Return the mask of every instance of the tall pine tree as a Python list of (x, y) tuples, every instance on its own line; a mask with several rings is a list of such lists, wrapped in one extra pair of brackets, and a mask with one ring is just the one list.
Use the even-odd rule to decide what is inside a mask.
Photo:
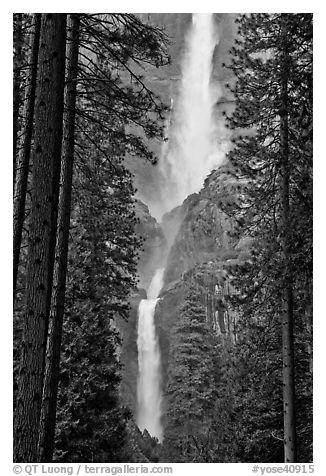
[[(311, 113), (312, 38), (312, 16), (308, 14), (253, 14), (241, 16), (239, 20), (239, 36), (233, 49), (231, 67), (237, 79), (232, 90), (235, 96), (235, 110), (227, 122), (234, 131), (234, 146), (229, 156), (237, 182), (238, 192), (235, 200), (224, 207), (237, 221), (240, 226), (240, 231), (254, 238), (253, 255), (246, 281), (239, 275), (238, 286), (243, 291), (244, 301), (251, 299), (262, 290), (260, 306), (264, 313), (281, 316), (283, 362), (284, 461), (289, 462), (296, 461), (295, 382), (295, 337), (294, 333), (295, 319), (299, 318), (298, 309), (303, 307), (309, 315), (311, 272), (311, 182), (312, 152), (311, 141), (312, 119)], [(301, 194), (298, 189), (303, 182), (307, 182)]]
[(180, 310), (180, 316), (174, 327), (172, 337), (168, 375), (168, 381), (166, 395), (168, 404), (163, 447), (164, 457), (170, 461), (177, 462), (209, 462), (210, 435), (214, 404), (214, 346), (212, 332), (207, 322), (206, 310), (202, 302), (201, 290), (196, 282), (189, 282), (184, 304)]
[(41, 24), (38, 82), (39, 86), (35, 108), (35, 139), (33, 155), (32, 206), (31, 212), (26, 287), (26, 300), (24, 316), (24, 325), (15, 420), (15, 432), (14, 461), (34, 462), (37, 458), (37, 444), (43, 382), (44, 361), (49, 310), (49, 300), (51, 295), (55, 237), (61, 154), (64, 78), (65, 66), (65, 48), (66, 14), (43, 14)]

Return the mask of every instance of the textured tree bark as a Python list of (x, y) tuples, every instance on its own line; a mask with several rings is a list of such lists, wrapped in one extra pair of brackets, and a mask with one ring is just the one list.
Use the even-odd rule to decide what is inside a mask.
[(307, 305), (306, 318), (306, 326), (308, 337), (307, 346), (307, 350), (309, 358), (309, 370), (312, 375), (313, 373), (313, 351), (312, 342), (313, 338), (312, 317), (312, 312), (313, 312), (312, 308), (312, 304)]
[(41, 14), (35, 14), (34, 19), (35, 27), (29, 64), (30, 66), (30, 75), (26, 89), (24, 109), (24, 128), (23, 141), (18, 160), (18, 166), (16, 172), (16, 176), (14, 196), (14, 226), (13, 249), (13, 275), (14, 279), (13, 285), (14, 297), (16, 293), (17, 280), (23, 227), (25, 216), (25, 212), (26, 196), (29, 170), (31, 147), (33, 130), (34, 110), (36, 86), (37, 74), (37, 69), (39, 46), (41, 19)]
[(308, 276), (310, 277), (306, 279), (305, 292), (306, 303), (305, 320), (307, 335), (307, 340), (306, 345), (307, 351), (309, 358), (309, 370), (312, 375), (313, 373), (313, 344), (312, 346), (313, 340), (313, 290), (312, 277)]
[(37, 448), (43, 383), (47, 325), (48, 321), (47, 309), (49, 289), (54, 258), (54, 247), (51, 248), (53, 234), (56, 233), (54, 222), (58, 202), (57, 189), (59, 185), (62, 135), (63, 101), (65, 69), (66, 14), (42, 14), (39, 55), (39, 66), (35, 112), (35, 135), (33, 155), (32, 197), (29, 244), (27, 264), (26, 297), (21, 357), (16, 411), (14, 426), (15, 435), (14, 444), (14, 460), (18, 462), (30, 462), (37, 461)]
[(22, 14), (16, 14), (17, 29), (14, 33), (14, 46), (16, 53), (14, 57), (13, 94), (13, 179), (15, 184), (16, 169), (17, 149), (18, 127), (18, 122), (20, 106), (21, 98), (20, 90), (21, 86), (21, 71), (20, 67), (22, 66), (22, 45), (23, 41), (22, 34)]
[(78, 67), (79, 31), (79, 14), (70, 14), (68, 23), (67, 59), (66, 63), (67, 72), (65, 98), (66, 111), (64, 121), (63, 154), (61, 176), (61, 186), (59, 202), (58, 225), (53, 287), (48, 333), (48, 339), (45, 363), (45, 370), (40, 425), (40, 433), (38, 450), (39, 454), (38, 459), (42, 462), (52, 462), (54, 443), (57, 395), (59, 375), (60, 353), (65, 296), (70, 218), (74, 152), (75, 118), (76, 91)]
[(288, 121), (288, 94), (289, 58), (287, 40), (287, 14), (282, 14), (281, 37), (281, 45), (282, 50), (281, 59), (281, 88), (280, 121), (280, 131), (281, 153), (280, 159), (281, 175), (281, 201), (282, 205), (281, 228), (282, 249), (284, 266), (282, 325), (283, 369), (283, 403), (284, 425), (284, 462), (296, 462), (296, 432), (295, 409), (295, 388), (294, 365), (294, 347), (293, 324), (293, 292), (289, 228), (290, 218), (289, 188), (290, 168), (289, 164)]

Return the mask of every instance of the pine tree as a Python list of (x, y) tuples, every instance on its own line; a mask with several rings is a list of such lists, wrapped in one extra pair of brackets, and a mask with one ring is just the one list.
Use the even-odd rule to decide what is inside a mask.
[[(159, 98), (149, 89), (143, 76), (142, 64), (147, 63), (157, 67), (165, 64), (168, 60), (165, 50), (166, 37), (160, 30), (142, 23), (135, 15), (127, 14), (109, 14), (101, 15), (81, 14), (81, 29), (79, 71), (79, 86), (78, 95), (80, 99), (76, 112), (79, 119), (76, 130), (82, 132), (83, 140), (82, 148), (88, 147), (95, 148), (103, 155), (101, 144), (96, 143), (89, 132), (89, 126), (95, 123), (105, 136), (110, 136), (112, 142), (124, 149), (125, 154), (145, 158), (153, 162), (157, 161), (148, 145), (147, 138), (161, 137), (163, 132), (162, 125), (163, 112), (167, 109)], [(82, 154), (83, 150), (79, 151), (79, 146), (77, 142), (77, 152)]]
[[(130, 175), (121, 164), (113, 167), (94, 151), (87, 161), (88, 169), (78, 169), (74, 178), (75, 197), (72, 218), (71, 241), (69, 255), (68, 275), (59, 396), (55, 459), (62, 462), (81, 461), (113, 462), (122, 460), (127, 439), (126, 421), (131, 417), (127, 411), (119, 405), (119, 385), (121, 374), (118, 357), (120, 342), (116, 321), (118, 315), (125, 319), (129, 312), (128, 295), (136, 284), (136, 260), (139, 241), (133, 233), (136, 220), (133, 209), (133, 188)], [(114, 152), (111, 148), (110, 155), (114, 160)]]
[(233, 367), (232, 377), (236, 383), (235, 397), (232, 403), (232, 410), (235, 416), (234, 420), (236, 445), (234, 455), (235, 461), (248, 462), (282, 462), (284, 457), (283, 442), (282, 382), (282, 356), (279, 351), (282, 345), (281, 320), (277, 315), (272, 321), (271, 316), (264, 318), (255, 314), (248, 315), (246, 311), (239, 327), (239, 339), (234, 350), (232, 361)]
[(18, 136), (19, 120), (19, 112), (21, 100), (21, 76), (22, 56), (23, 58), (22, 49), (23, 38), (22, 29), (22, 23), (23, 21), (21, 12), (17, 14), (14, 14), (14, 33), (13, 37), (14, 43), (14, 58), (13, 85), (13, 162), (14, 184), (15, 182), (16, 165), (17, 147)]
[[(233, 174), (238, 180), (235, 200), (224, 208), (236, 219), (241, 231), (254, 239), (252, 259), (237, 277), (244, 304), (258, 295), (254, 302), (265, 316), (284, 316), (279, 324), (283, 330), (282, 348), (283, 352), (284, 455), (284, 461), (296, 461), (294, 346), (296, 337), (293, 330), (302, 298), (302, 284), (304, 280), (306, 287), (311, 277), (311, 227), (309, 222), (311, 211), (311, 190), (299, 197), (298, 184), (305, 180), (311, 185), (311, 162), (312, 152), (310, 136), (311, 130), (312, 18), (310, 14), (254, 14), (241, 16), (239, 20), (239, 37), (236, 41), (237, 46), (232, 49), (232, 61), (230, 66), (237, 78), (233, 90), (235, 97), (235, 109), (228, 121), (229, 126), (237, 132), (234, 137), (234, 147), (229, 155)], [(306, 247), (307, 255), (303, 265), (301, 245)], [(308, 308), (311, 295), (306, 299), (304, 307)], [(304, 207), (305, 211), (302, 216), (297, 212)], [(303, 83), (298, 82), (302, 74)]]
[[(91, 433), (96, 434), (96, 424), (100, 426), (101, 443), (95, 446), (99, 458), (118, 458), (118, 445), (124, 440), (126, 411), (119, 408), (118, 396), (119, 366), (116, 354), (119, 342), (112, 320), (119, 314), (125, 318), (128, 313), (128, 294), (136, 283), (136, 255), (139, 243), (133, 232), (135, 220), (133, 208), (131, 177), (121, 164), (124, 153), (128, 152), (152, 160), (153, 156), (139, 130), (131, 132), (130, 125), (141, 127), (150, 138), (160, 134), (161, 128), (157, 121), (164, 108), (147, 87), (140, 73), (135, 73), (130, 63), (138, 64), (144, 60), (158, 65), (164, 61), (163, 45), (164, 35), (157, 30), (140, 22), (134, 15), (122, 14), (96, 15), (80, 14), (80, 49), (77, 78), (76, 65), (72, 68), (72, 47), (68, 51), (68, 78), (64, 126), (68, 136), (63, 144), (62, 191), (59, 206), (59, 234), (56, 233), (58, 206), (63, 103), (65, 28), (65, 15), (47, 14), (42, 16), (35, 114), (34, 142), (31, 193), (32, 207), (28, 223), (30, 243), (27, 256), (28, 267), (26, 276), (24, 330), (17, 398), (15, 421), (15, 460), (36, 461), (35, 442), (39, 439), (39, 460), (51, 460), (56, 401), (56, 383), (59, 365), (61, 324), (65, 289), (68, 229), (73, 158), (79, 174), (75, 187), (84, 175), (83, 189), (73, 196), (75, 218), (82, 229), (82, 263), (77, 258), (71, 267), (81, 287), (87, 282), (90, 286), (82, 301), (94, 311), (81, 334), (81, 347), (89, 349), (89, 359), (99, 362), (97, 349), (87, 341), (87, 324), (102, 341), (101, 347), (107, 350), (108, 361), (104, 360), (97, 383), (98, 399), (103, 394), (109, 398), (101, 418), (90, 418)], [(104, 392), (101, 383), (102, 371), (109, 382)], [(41, 388), (43, 392), (41, 423), (39, 427)], [(48, 344), (47, 365), (44, 367), (46, 342)], [(56, 240), (58, 261), (53, 262)], [(84, 267), (89, 255), (95, 261)], [(82, 211), (84, 194), (86, 190), (85, 202), (86, 212)], [(47, 335), (51, 303), (51, 324)], [(77, 95), (78, 107), (73, 111)], [(30, 408), (30, 399), (37, 404)], [(18, 271), (19, 258), (14, 261)], [(70, 46), (76, 46), (75, 37)], [(42, 271), (34, 275), (39, 266)], [(105, 433), (100, 423), (102, 417)], [(63, 342), (69, 346), (69, 339)]]
[(15, 298), (18, 273), (23, 228), (25, 217), (25, 209), (31, 151), (33, 130), (35, 98), (37, 77), (38, 58), (41, 21), (41, 14), (34, 14), (34, 27), (33, 38), (30, 55), (28, 84), (26, 88), (25, 95), (23, 131), (23, 137), (21, 146), (18, 157), (18, 165), (15, 171), (14, 206), (14, 227), (13, 248), (14, 252), (13, 263), (13, 268), (14, 282), (13, 289)]
[(35, 137), (33, 162), (32, 198), (26, 288), (26, 298), (22, 347), (15, 421), (15, 436), (14, 461), (36, 462), (37, 442), (43, 383), (44, 362), (49, 308), (49, 297), (51, 292), (56, 230), (56, 217), (58, 197), (61, 151), (64, 79), (66, 14), (44, 14), (42, 18), (40, 40), (38, 88), (35, 110)]
[(180, 310), (180, 317), (174, 327), (171, 345), (169, 368), (168, 373), (167, 396), (168, 404), (165, 433), (163, 446), (164, 456), (174, 462), (209, 462), (210, 430), (214, 406), (214, 348), (211, 330), (206, 321), (206, 314), (199, 287), (194, 283), (189, 283), (184, 304)]
[(61, 187), (59, 200), (58, 229), (56, 248), (56, 258), (54, 272), (51, 308), (49, 321), (44, 383), (40, 423), (39, 450), (39, 461), (51, 461), (53, 452), (57, 395), (59, 372), (61, 339), (65, 297), (68, 251), (70, 217), (73, 171), (75, 135), (75, 116), (78, 64), (79, 38), (79, 27), (80, 19), (78, 14), (71, 14), (68, 18), (67, 71), (65, 99), (66, 111), (64, 117), (61, 182)]
[(284, 288), (283, 299), (282, 340), (283, 362), (283, 403), (284, 425), (284, 456), (285, 462), (295, 462), (297, 458), (296, 451), (296, 427), (295, 404), (294, 347), (294, 340), (293, 329), (294, 325), (293, 304), (293, 277), (292, 277), (290, 232), (288, 227), (290, 216), (290, 194), (289, 183), (290, 181), (289, 122), (289, 53), (288, 34), (290, 30), (287, 16), (283, 15), (281, 19), (281, 28), (280, 37), (282, 48), (280, 52), (280, 64), (281, 82), (279, 112), (280, 118), (280, 154), (281, 196), (281, 213), (280, 222), (282, 255), (284, 266), (284, 275), (283, 284)]

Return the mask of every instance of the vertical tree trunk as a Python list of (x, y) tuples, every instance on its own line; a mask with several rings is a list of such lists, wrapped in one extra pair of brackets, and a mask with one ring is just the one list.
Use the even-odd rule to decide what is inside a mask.
[(42, 14), (39, 57), (38, 85), (35, 108), (35, 132), (32, 183), (32, 199), (26, 287), (26, 298), (21, 358), (15, 419), (14, 461), (32, 462), (37, 460), (37, 448), (43, 383), (47, 325), (48, 321), (47, 309), (49, 289), (51, 282), (51, 267), (53, 270), (54, 252), (51, 248), (53, 232), (55, 233), (54, 219), (58, 202), (56, 179), (59, 183), (62, 135), (63, 101), (65, 69), (66, 14)]
[(66, 112), (64, 118), (63, 154), (61, 176), (61, 188), (59, 202), (58, 227), (53, 288), (48, 333), (48, 340), (45, 364), (45, 371), (40, 425), (39, 452), (39, 462), (51, 462), (53, 454), (57, 395), (59, 375), (60, 354), (66, 283), (68, 248), (71, 201), (74, 152), (75, 117), (76, 93), (76, 86), (78, 70), (79, 26), (79, 14), (71, 14), (68, 21), (67, 62), (67, 82), (65, 94), (65, 100)]
[(282, 324), (283, 368), (283, 403), (284, 425), (284, 462), (296, 462), (296, 432), (295, 409), (295, 389), (294, 366), (294, 347), (293, 324), (293, 285), (290, 255), (290, 232), (289, 228), (290, 218), (289, 193), (289, 186), (290, 170), (289, 166), (288, 119), (288, 76), (289, 58), (287, 40), (288, 31), (287, 26), (287, 15), (283, 13), (281, 21), (281, 46), (282, 50), (281, 61), (281, 99), (280, 110), (281, 170), (281, 195), (282, 209), (281, 226), (282, 248), (284, 268), (283, 297)]
[(312, 347), (313, 339), (313, 292), (312, 277), (309, 276), (306, 280), (305, 290), (306, 304), (305, 321), (306, 325), (307, 337), (307, 350), (309, 358), (309, 370), (312, 375), (313, 373), (313, 345)]
[(19, 14), (15, 14), (16, 20), (16, 29), (14, 32), (14, 49), (15, 53), (14, 56), (13, 99), (13, 173), (14, 185), (15, 183), (16, 167), (17, 149), (18, 127), (19, 112), (20, 108), (21, 98), (21, 79), (22, 53), (22, 45), (23, 41), (22, 28), (22, 13), (17, 13)]
[(29, 169), (30, 157), (33, 129), (34, 109), (37, 74), (37, 69), (39, 46), (41, 19), (41, 14), (35, 14), (34, 19), (35, 27), (29, 64), (30, 66), (30, 73), (26, 89), (24, 109), (24, 133), (22, 146), (19, 155), (18, 166), (16, 172), (16, 177), (14, 197), (14, 226), (13, 249), (13, 271), (14, 283), (13, 289), (15, 297), (16, 290), (22, 235), (23, 226), (25, 217), (25, 209), (26, 197)]

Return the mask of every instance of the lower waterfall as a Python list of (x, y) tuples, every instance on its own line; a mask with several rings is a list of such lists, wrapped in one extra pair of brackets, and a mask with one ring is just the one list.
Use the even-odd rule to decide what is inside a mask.
[(157, 438), (161, 442), (163, 434), (161, 420), (161, 406), (162, 400), (161, 377), (161, 366), (160, 351), (155, 326), (154, 315), (159, 293), (162, 287), (163, 283), (164, 268), (160, 268), (156, 272), (149, 287), (147, 295), (148, 299), (141, 300), (139, 306), (138, 329), (137, 347), (138, 349), (138, 366), (139, 370), (137, 386), (137, 425), (143, 431), (146, 429), (151, 435)]

